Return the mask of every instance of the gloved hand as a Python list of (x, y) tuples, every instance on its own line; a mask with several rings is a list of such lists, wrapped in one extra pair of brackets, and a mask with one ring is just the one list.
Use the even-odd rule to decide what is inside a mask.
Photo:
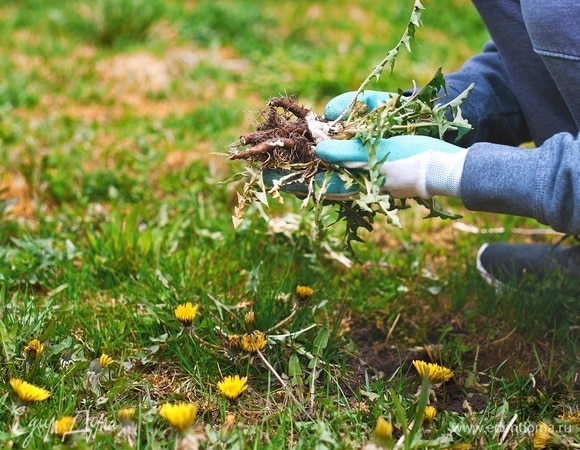
[[(347, 188), (344, 181), (340, 178), (336, 172), (320, 172), (315, 175), (314, 180), (314, 189), (326, 186), (324, 199), (338, 201), (348, 199), (356, 195), (358, 191), (356, 186), (351, 186)], [(294, 177), (295, 173), (291, 170), (266, 168), (262, 174), (265, 185), (269, 187), (273, 187), (278, 183), (283, 182), (282, 190), (287, 193), (291, 193), (301, 198), (308, 196), (308, 186)], [(290, 176), (290, 179), (284, 178)]]
[[(347, 117), (351, 110), (347, 110), (356, 92), (350, 91), (339, 95), (330, 100), (325, 107), (324, 112), (324, 118), (330, 121), (339, 119), (343, 120), (347, 118)], [(377, 108), (380, 104), (384, 104), (392, 97), (399, 95), (394, 93), (369, 90), (359, 93), (358, 100), (366, 104), (369, 112)]]
[[(387, 139), (382, 139), (378, 145), (378, 160), (382, 160), (388, 154), (387, 158), (380, 171), (385, 175), (385, 185), (381, 188), (397, 198), (413, 197), (430, 198), (435, 195), (460, 197), (459, 187), (465, 158), (467, 150), (439, 139), (423, 136), (397, 136)], [(327, 162), (347, 168), (368, 170), (367, 150), (360, 140), (328, 140), (320, 142), (316, 148), (317, 156)], [(355, 92), (346, 92), (332, 99), (325, 107), (324, 114), (327, 120), (345, 119), (349, 111), (344, 112), (350, 104)], [(397, 94), (375, 91), (365, 91), (359, 95), (359, 101), (364, 101), (370, 111)]]
[[(386, 139), (382, 139), (378, 145), (377, 157), (379, 161), (388, 156), (380, 170), (385, 176), (385, 184), (381, 189), (398, 198), (417, 197), (428, 199), (435, 195), (441, 195), (460, 198), (460, 182), (467, 150), (436, 138), (416, 136), (397, 136)], [(320, 142), (315, 149), (318, 157), (327, 162), (351, 169), (358, 169), (369, 170), (367, 150), (360, 140), (328, 140)]]

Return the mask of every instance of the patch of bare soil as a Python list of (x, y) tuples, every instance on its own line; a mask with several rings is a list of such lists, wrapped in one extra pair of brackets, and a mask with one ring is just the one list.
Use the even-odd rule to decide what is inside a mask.
[[(549, 375), (543, 371), (549, 366), (554, 373), (568, 371), (569, 365), (545, 343), (528, 341), (514, 330), (505, 330), (499, 320), (491, 325), (501, 338), (490, 339), (483, 328), (490, 327), (490, 319), (482, 319), (482, 330), (464, 330), (462, 312), (441, 312), (430, 311), (428, 328), (437, 330), (445, 326), (453, 328), (446, 337), (456, 341), (462, 349), (460, 367), (451, 367), (455, 375), (444, 387), (438, 406), (452, 412), (481, 411), (489, 402), (488, 383), (503, 377), (510, 380), (516, 374), (530, 378), (537, 391), (551, 394), (565, 394), (570, 388), (562, 385), (554, 374)], [(411, 346), (403, 331), (389, 335), (389, 327), (382, 327), (381, 322), (371, 315), (352, 318), (350, 336), (358, 351), (350, 363), (351, 387), (356, 390), (363, 386), (367, 378), (386, 381), (393, 377), (403, 376), (415, 381), (417, 375), (412, 363), (414, 359), (444, 364), (443, 347), (437, 344), (438, 337), (435, 332), (424, 345)], [(414, 327), (413, 318), (402, 315), (399, 324), (401, 329)], [(579, 385), (571, 388), (577, 390)]]
[(121, 95), (129, 89), (139, 92), (143, 91), (156, 93), (161, 92), (169, 88), (172, 76), (172, 67), (164, 60), (145, 52), (138, 52), (131, 54), (122, 54), (116, 55), (109, 59), (100, 61), (96, 65), (95, 70), (98, 75), (105, 80), (109, 80), (113, 82), (111, 92), (116, 95)]
[[(249, 68), (247, 62), (236, 57), (225, 49), (215, 52), (211, 52), (191, 47), (175, 47), (170, 49), (161, 57), (143, 51), (119, 54), (97, 62), (95, 66), (95, 71), (101, 83), (107, 90), (107, 96), (116, 103), (135, 106), (136, 112), (141, 115), (150, 115), (154, 117), (163, 117), (171, 113), (184, 113), (197, 103), (198, 95), (204, 95), (211, 91), (213, 86), (209, 80), (204, 86), (191, 84), (191, 97), (187, 98), (173, 96), (167, 100), (158, 99), (159, 96), (170, 91), (175, 82), (183, 84), (188, 77), (187, 73), (195, 70), (203, 62), (214, 64), (224, 70), (235, 72), (243, 72)], [(226, 88), (225, 93), (220, 90), (220, 97), (236, 94)]]
[(10, 202), (7, 211), (10, 216), (28, 219), (32, 218), (35, 210), (32, 192), (24, 176), (19, 173), (13, 172), (7, 172), (3, 174), (0, 172), (0, 200)]

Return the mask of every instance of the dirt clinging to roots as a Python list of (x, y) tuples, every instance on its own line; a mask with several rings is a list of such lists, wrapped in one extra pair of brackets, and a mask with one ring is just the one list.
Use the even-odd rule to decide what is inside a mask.
[[(292, 165), (309, 163), (317, 159), (314, 150), (316, 141), (310, 129), (307, 118), (315, 116), (311, 110), (298, 104), (295, 97), (274, 97), (269, 100), (267, 109), (261, 112), (261, 118), (254, 132), (245, 134), (240, 137), (238, 149), (230, 154), (230, 159), (234, 160), (243, 159), (262, 163), (266, 167), (280, 167)], [(316, 116), (317, 120), (324, 120)]]

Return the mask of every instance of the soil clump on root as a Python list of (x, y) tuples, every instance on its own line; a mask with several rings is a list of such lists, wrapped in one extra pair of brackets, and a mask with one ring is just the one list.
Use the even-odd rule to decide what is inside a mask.
[(314, 149), (317, 142), (312, 133), (309, 126), (309, 119), (324, 120), (305, 107), (298, 104), (294, 95), (290, 97), (274, 97), (269, 100), (267, 109), (261, 112), (261, 118), (254, 132), (242, 135), (239, 140), (239, 145), (230, 155), (230, 159), (235, 160), (243, 159), (258, 163), (262, 163), (264, 167), (278, 168), (283, 167), (289, 167), (294, 164), (301, 164), (310, 163), (318, 159), (315, 154)]

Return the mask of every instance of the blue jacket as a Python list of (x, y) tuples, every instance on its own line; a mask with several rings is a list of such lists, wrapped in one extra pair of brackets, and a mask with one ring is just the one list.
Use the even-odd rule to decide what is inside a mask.
[[(482, 53), (468, 60), (458, 72), (446, 76), (449, 96), (454, 97), (474, 81), (475, 87), (462, 106), (462, 113), (473, 126), (473, 130), (460, 140), (458, 144), (469, 147), (461, 181), (461, 197), (466, 208), (479, 211), (485, 211), (532, 217), (556, 230), (570, 234), (580, 234), (580, 32), (580, 0), (474, 0), (475, 5), (487, 27), (493, 40), (484, 47)], [(531, 141), (537, 146), (532, 149), (518, 147)]]

